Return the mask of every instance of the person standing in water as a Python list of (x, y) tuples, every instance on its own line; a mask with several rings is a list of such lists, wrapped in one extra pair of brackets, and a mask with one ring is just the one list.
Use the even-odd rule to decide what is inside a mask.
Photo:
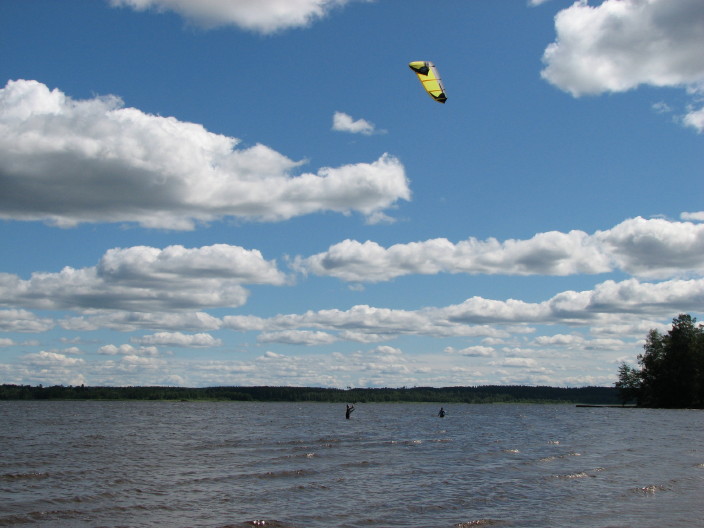
[(442, 418), (445, 416), (445, 412), (443, 407), (441, 407), (438, 413), (438, 416)]
[(350, 416), (351, 414), (354, 410), (355, 409), (353, 405), (351, 405), (347, 404), (346, 409), (346, 413), (345, 415), (346, 419), (350, 419)]

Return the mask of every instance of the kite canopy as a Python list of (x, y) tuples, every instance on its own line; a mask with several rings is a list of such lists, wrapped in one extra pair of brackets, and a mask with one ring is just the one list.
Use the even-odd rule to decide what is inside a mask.
[(444, 88), (437, 70), (432, 62), (424, 61), (415, 61), (409, 63), (409, 67), (415, 72), (418, 78), (429, 95), (436, 101), (444, 104), (447, 99)]

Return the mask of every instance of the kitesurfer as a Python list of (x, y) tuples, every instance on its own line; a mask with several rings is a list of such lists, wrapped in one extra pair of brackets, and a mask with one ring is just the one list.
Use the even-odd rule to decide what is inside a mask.
[(346, 419), (350, 419), (350, 417), (351, 413), (355, 410), (354, 405), (351, 405), (347, 404), (346, 409), (346, 416), (345, 414)]
[(445, 411), (443, 407), (441, 407), (438, 413), (438, 416), (442, 418), (445, 416)]

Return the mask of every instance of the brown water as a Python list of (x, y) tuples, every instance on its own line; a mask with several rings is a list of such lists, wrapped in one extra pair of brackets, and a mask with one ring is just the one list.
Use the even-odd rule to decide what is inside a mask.
[(422, 404), (358, 404), (351, 420), (344, 420), (344, 404), (103, 402), (0, 402), (0, 526), (75, 527), (394, 527), (423, 528), (486, 526), (529, 527), (704, 527), (704, 412), (694, 411), (577, 408), (567, 405), (446, 405), (447, 417), (437, 418), (437, 406)]

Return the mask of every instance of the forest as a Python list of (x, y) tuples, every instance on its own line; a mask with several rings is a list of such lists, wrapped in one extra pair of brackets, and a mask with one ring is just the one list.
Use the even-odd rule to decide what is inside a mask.
[(695, 324), (697, 319), (688, 314), (681, 314), (673, 320), (671, 329), (664, 335), (653, 329), (648, 333), (643, 353), (637, 356), (638, 367), (634, 367), (624, 362), (619, 367), (618, 380), (615, 384), (622, 402), (635, 401), (639, 407), (674, 408), (704, 408), (704, 326)]
[(346, 389), (279, 386), (244, 386), (192, 388), (159, 386), (132, 387), (68, 386), (57, 385), (49, 387), (5, 384), (0, 386), (0, 400), (154, 400), (177, 401), (249, 401), (363, 403), (384, 402), (483, 403), (563, 403), (604, 405), (619, 404), (619, 393), (614, 387), (595, 387), (565, 388), (541, 386), (464, 386), (439, 388), (427, 387), (375, 388), (352, 388)]

